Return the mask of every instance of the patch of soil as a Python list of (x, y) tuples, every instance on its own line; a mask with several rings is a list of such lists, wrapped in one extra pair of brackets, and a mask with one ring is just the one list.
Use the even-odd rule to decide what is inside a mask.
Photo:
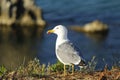
[(47, 75), (41, 76), (34, 76), (32, 75), (33, 76), (28, 75), (30, 76), (21, 75), (14, 71), (12, 72), (10, 72), (2, 76), (0, 80), (4, 80), (2, 79), (9, 80), (120, 80), (120, 68), (116, 68), (109, 70), (105, 68), (103, 71), (98, 71), (86, 73), (87, 72), (78, 72), (78, 71), (73, 74), (73, 75), (70, 73), (69, 73), (65, 76), (62, 74), (64, 73), (52, 72)]

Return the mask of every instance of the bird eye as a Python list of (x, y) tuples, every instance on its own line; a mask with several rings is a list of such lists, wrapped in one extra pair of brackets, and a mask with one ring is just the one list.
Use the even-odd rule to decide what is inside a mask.
[(58, 27), (55, 29), (60, 29)]

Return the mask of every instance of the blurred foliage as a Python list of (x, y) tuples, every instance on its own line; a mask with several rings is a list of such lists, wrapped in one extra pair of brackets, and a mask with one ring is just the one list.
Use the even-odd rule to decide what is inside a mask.
[(88, 62), (87, 66), (86, 66), (82, 68), (81, 69), (82, 72), (86, 72), (86, 73), (90, 72), (94, 72), (97, 64), (97, 61), (95, 60), (96, 58), (94, 55), (91, 60)]
[(97, 57), (93, 56), (92, 58), (88, 63), (88, 70), (92, 72), (95, 71), (96, 65), (97, 65), (97, 61), (94, 59)]
[(56, 63), (50, 66), (50, 70), (54, 72), (63, 71), (64, 70), (63, 66), (65, 66), (59, 61), (56, 62)]
[[(17, 79), (22, 80), (34, 80), (32, 79), (36, 80), (40, 79), (44, 80), (43, 79), (45, 80), (45, 78), (50, 78), (51, 75), (52, 78), (48, 80), (54, 80), (53, 77), (54, 76), (56, 77), (57, 74), (62, 75), (60, 74), (62, 71), (62, 74), (64, 69), (63, 67), (64, 65), (58, 61), (54, 64), (50, 65), (49, 63), (47, 66), (44, 64), (40, 64), (40, 63), (39, 59), (35, 58), (35, 59), (30, 61), (26, 64), (22, 65), (17, 68), (17, 70), (11, 71), (7, 71), (7, 70), (4, 66), (0, 66), (0, 80), (19, 80)], [(80, 76), (82, 73), (82, 75), (86, 75), (86, 72), (90, 77), (90, 73), (94, 73), (96, 72), (95, 70), (97, 62), (96, 63), (96, 58), (94, 55), (90, 61), (89, 61), (87, 66), (83, 67), (80, 72), (76, 73), (79, 74), (76, 76)], [(102, 78), (107, 75), (107, 76), (112, 73), (115, 72), (113, 75), (114, 77), (115, 78), (111, 79), (109, 80), (115, 80), (113, 79), (118, 80), (117, 79), (119, 80), (120, 75), (119, 77), (120, 71), (119, 73), (120, 68), (112, 68), (112, 70), (110, 71), (107, 70), (107, 67), (105, 67), (105, 68), (100, 74), (98, 71), (97, 76), (98, 77), (100, 78), (100, 80), (104, 79)], [(69, 66), (66, 66), (67, 69), (69, 69)], [(82, 76), (80, 77), (84, 77), (86, 76)], [(92, 80), (94, 79), (89, 79)], [(99, 74), (100, 76), (98, 76)], [(116, 76), (114, 76), (115, 74)], [(93, 74), (92, 75), (93, 77)], [(71, 75), (70, 76), (71, 78)]]
[(36, 58), (33, 60), (29, 61), (27, 65), (25, 66), (20, 66), (17, 71), (18, 72), (22, 75), (35, 76), (41, 76), (45, 75), (46, 69), (46, 65), (44, 64), (41, 65), (39, 60)]
[(6, 73), (7, 72), (7, 68), (6, 70), (5, 66), (1, 65), (3, 66), (0, 66), (0, 77)]

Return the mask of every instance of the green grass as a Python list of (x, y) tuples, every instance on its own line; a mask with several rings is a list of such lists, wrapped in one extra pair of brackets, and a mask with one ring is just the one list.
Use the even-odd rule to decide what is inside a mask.
[(29, 61), (27, 65), (25, 66), (20, 66), (17, 70), (18, 73), (22, 75), (23, 73), (23, 75), (32, 76), (44, 76), (46, 72), (46, 65), (44, 64), (40, 64), (40, 61), (36, 58), (33, 60)]
[(60, 71), (60, 72), (64, 70), (63, 66), (64, 66), (61, 62), (57, 61), (56, 63), (51, 65), (50, 68), (50, 69), (52, 72), (56, 72)]
[(88, 61), (87, 66), (82, 68), (81, 71), (84, 72), (88, 73), (89, 72), (94, 72), (97, 64), (97, 61), (95, 60), (96, 58), (94, 55), (90, 61)]
[[(16, 73), (22, 76), (36, 76), (40, 77), (43, 76), (48, 75), (52, 72), (61, 72), (62, 73), (64, 69), (63, 67), (64, 65), (60, 62), (58, 61), (54, 64), (50, 65), (50, 62), (48, 65), (42, 64), (41, 65), (39, 59), (35, 58), (35, 59), (30, 61), (26, 64), (20, 66), (15, 70), (13, 71), (18, 72)], [(93, 72), (95, 69), (97, 62), (95, 60), (95, 56), (90, 60), (92, 61), (88, 62), (88, 66), (84, 68), (83, 67), (81, 71), (84, 72)], [(0, 76), (4, 75), (7, 71), (7, 70), (4, 66), (0, 66)], [(70, 68), (68, 65), (67, 68), (68, 69), (70, 70)]]
[[(3, 66), (0, 66), (0, 79), (2, 76), (2, 79), (6, 79), (9, 75), (10, 74), (16, 79), (23, 77), (34, 77), (41, 78), (45, 76), (51, 75), (53, 73), (57, 73), (55, 72), (59, 73), (63, 73), (64, 67), (63, 69), (63, 64), (58, 61), (54, 64), (50, 65), (50, 62), (48, 65), (42, 64), (40, 63), (39, 59), (35, 58), (35, 59), (30, 61), (26, 64), (20, 66), (16, 69), (15, 70), (11, 70), (11, 71), (7, 69)], [(77, 69), (76, 71), (78, 72), (87, 73), (95, 72), (96, 64), (97, 66), (96, 58), (94, 55), (93, 58), (88, 62), (87, 66), (83, 68), (80, 70)], [(67, 66), (68, 72), (70, 68), (68, 67), (70, 66)]]
[(7, 71), (8, 70), (4, 67), (6, 66), (1, 65), (3, 66), (0, 66), (0, 77), (4, 75)]

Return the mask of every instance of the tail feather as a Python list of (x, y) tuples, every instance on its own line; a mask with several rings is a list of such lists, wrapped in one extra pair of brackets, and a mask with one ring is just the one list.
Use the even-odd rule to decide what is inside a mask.
[(85, 61), (81, 59), (80, 64), (79, 62), (78, 66), (86, 66), (86, 62)]

